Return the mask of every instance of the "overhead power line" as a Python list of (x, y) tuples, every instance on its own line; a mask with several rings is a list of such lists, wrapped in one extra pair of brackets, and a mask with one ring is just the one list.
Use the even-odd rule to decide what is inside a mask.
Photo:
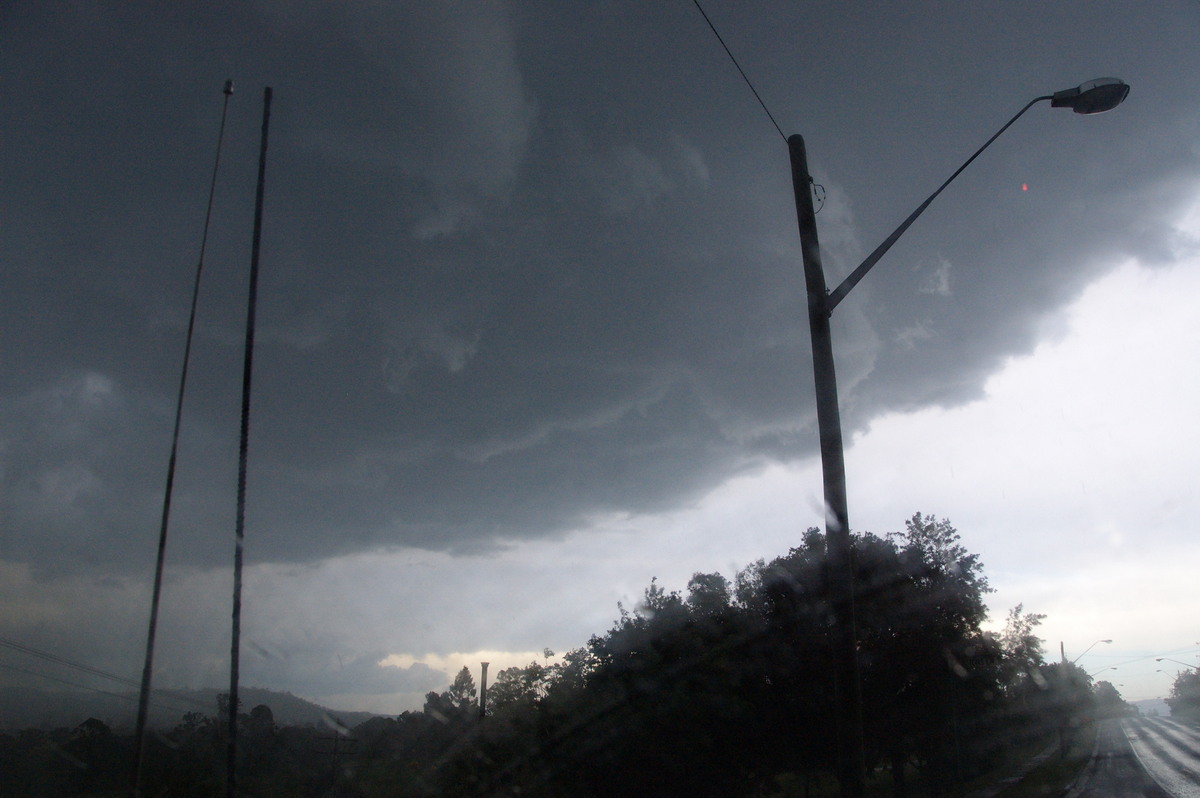
[(70, 667), (75, 669), (118, 682), (136, 689), (140, 686), (137, 681), (97, 668), (62, 657), (0, 636), (0, 645), (41, 659)]
[[(35, 671), (4, 663), (0, 663), (0, 668), (55, 682), (87, 691), (102, 694), (133, 703), (138, 702), (138, 697), (130, 693), (118, 693), (47, 674), (43, 672)], [(178, 701), (186, 702), (189, 709), (202, 705), (184, 697), (158, 691), (159, 698), (169, 697)], [(150, 701), (151, 705), (167, 710), (178, 710), (182, 708), (181, 703), (169, 706), (158, 701)]]
[[(0, 637), (0, 646), (49, 662), (116, 682), (135, 689), (139, 688), (139, 682), (121, 675), (63, 657), (4, 637)], [(134, 700), (129, 696), (111, 692), (70, 681), (42, 672), (29, 670), (1, 662), (0, 667), (19, 672), (89, 690), (119, 697), (123, 699)], [(202, 703), (183, 695), (160, 689), (153, 692), (161, 699), (169, 699), (180, 704), (186, 704), (188, 708), (205, 707)]]
[(695, 5), (735, 66), (781, 137), (786, 142), (787, 138), (779, 125), (734, 55), (703, 8), (698, 0), (692, 0)]

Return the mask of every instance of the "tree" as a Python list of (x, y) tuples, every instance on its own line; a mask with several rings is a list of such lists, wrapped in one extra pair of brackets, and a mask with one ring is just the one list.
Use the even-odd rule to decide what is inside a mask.
[(424, 710), (426, 714), (444, 722), (462, 722), (477, 715), (477, 692), (473, 678), (468, 667), (464, 666), (455, 677), (447, 691), (440, 693), (433, 691), (427, 693)]
[(1094, 717), (1095, 701), (1091, 685), (1091, 678), (1084, 669), (1072, 663), (1062, 662), (1041, 666), (1033, 675), (1028, 708), (1032, 710), (1034, 723), (1046, 730), (1057, 729), (1060, 741), (1060, 753), (1065, 756), (1078, 730)]
[(948, 520), (916, 513), (905, 524), (905, 532), (890, 534), (886, 540), (867, 533), (854, 538), (864, 704), (868, 719), (868, 745), (891, 764), (894, 794), (905, 795), (904, 772), (909, 760), (918, 764), (932, 793), (942, 794), (983, 765), (987, 752), (981, 728), (998, 687), (998, 649), (989, 643), (980, 627), (986, 617), (985, 594), (990, 591), (978, 557), (961, 545), (959, 533)]
[(472, 676), (468, 667), (464, 666), (455, 677), (446, 695), (455, 706), (466, 712), (473, 711), (476, 706), (477, 698), (477, 690)]
[(727, 579), (719, 573), (695, 573), (688, 584), (688, 596), (685, 603), (694, 615), (701, 617), (715, 617), (729, 610), (732, 598), (731, 588)]
[[(226, 692), (217, 694), (218, 720), (223, 727), (227, 725), (229, 720), (231, 710), (230, 706), (230, 694)], [(237, 706), (233, 707), (232, 711), (240, 713), (242, 700), (239, 698), (237, 702)]]
[[(448, 796), (493, 794), (623, 796), (679, 794), (709, 796), (797, 793), (831, 784), (836, 758), (835, 684), (826, 536), (813, 527), (787, 555), (749, 565), (731, 582), (720, 574), (695, 573), (682, 594), (651, 580), (635, 608), (621, 606), (611, 628), (553, 664), (536, 662), (500, 671), (488, 695), (490, 713), (481, 722), (473, 718), (474, 684), (465, 667), (447, 692), (428, 694), (422, 736), (429, 744), (432, 793)], [(1055, 683), (1057, 673), (1042, 674), (1042, 643), (1033, 632), (1043, 617), (1015, 607), (1000, 639), (983, 633), (988, 587), (979, 558), (967, 550), (950, 521), (917, 513), (892, 535), (854, 534), (852, 544), (867, 765), (873, 771), (890, 764), (895, 797), (906, 796), (905, 772), (916, 766), (929, 796), (947, 796), (990, 763), (990, 757), (1043, 708), (1071, 709), (1071, 669), (1064, 670), (1064, 688), (1044, 694), (1037, 681)], [(1012, 683), (1032, 693), (1030, 710), (1020, 715), (1006, 712)]]
[[(760, 659), (745, 650), (756, 636), (746, 633), (743, 622), (748, 616), (730, 604), (727, 584), (718, 575), (694, 575), (688, 599), (652, 580), (638, 605), (631, 610), (619, 605), (619, 617), (607, 634), (592, 637), (585, 652), (570, 652), (536, 707), (541, 726), (543, 772), (553, 772), (554, 787), (546, 794), (625, 796), (680, 794), (703, 796), (744, 794), (755, 760), (754, 738), (770, 726), (755, 721), (756, 696), (761, 695)], [(491, 721), (508, 720), (499, 713)]]
[(1043, 640), (1037, 637), (1034, 631), (1044, 619), (1045, 615), (1025, 612), (1021, 603), (1008, 611), (1005, 627), (1000, 638), (1000, 644), (1004, 656), (1006, 673), (1006, 687), (1011, 691), (1018, 690), (1022, 680), (1036, 678), (1039, 669), (1044, 663)]
[(1093, 691), (1095, 705), (1098, 716), (1103, 717), (1119, 717), (1128, 715), (1133, 713), (1133, 709), (1122, 697), (1116, 687), (1107, 681), (1101, 681), (1095, 684)]
[(246, 724), (249, 732), (259, 736), (269, 736), (275, 733), (276, 729), (273, 712), (270, 707), (264, 704), (256, 705), (251, 711)]
[(103, 721), (90, 717), (70, 732), (69, 739), (63, 750), (68, 760), (78, 763), (74, 773), (75, 788), (71, 793), (82, 795), (95, 795), (108, 794), (125, 786), (128, 770), (131, 765), (128, 749)]
[(1172, 686), (1169, 696), (1165, 699), (1171, 711), (1172, 717), (1185, 717), (1195, 719), (1200, 719), (1200, 669), (1181, 671), (1177, 674)]
[[(549, 686), (557, 676), (558, 666), (545, 664), (534, 661), (523, 667), (510, 667), (499, 672), (494, 683), (487, 690), (487, 708), (489, 713), (514, 705), (521, 705), (529, 707), (545, 696)], [(547, 660), (554, 655), (547, 648)]]

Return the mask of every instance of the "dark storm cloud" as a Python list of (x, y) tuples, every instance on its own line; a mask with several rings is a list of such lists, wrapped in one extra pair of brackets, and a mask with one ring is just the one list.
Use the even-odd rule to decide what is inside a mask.
[[(813, 453), (807, 326), (785, 149), (690, 6), (378, 3), (355, 6), (263, 2), (252, 6), (10, 12), (4, 31), (5, 115), (4, 264), (4, 557), (58, 570), (89, 562), (139, 568), (151, 559), (187, 299), (223, 79), (237, 78), (185, 422), (172, 558), (201, 565), (226, 561), (231, 517), (240, 344), (260, 86), (275, 87), (251, 442), (249, 556), (261, 561), (307, 560), (390, 545), (469, 551), (562, 531), (606, 514), (675, 508), (744, 468)], [(861, 426), (879, 411), (964, 401), (1004, 356), (1031, 347), (1036, 323), (1119, 257), (1171, 258), (1164, 216), (1184, 203), (1197, 165), (1195, 103), (1164, 77), (1186, 54), (1167, 31), (1130, 29), (1097, 15), (1039, 12), (1033, 62), (1014, 71), (1009, 53), (1028, 37), (1030, 15), (994, 11), (816, 12), (780, 4), (751, 15), (717, 3), (713, 10), (786, 128), (805, 127), (815, 174), (830, 193), (820, 219), (829, 272), (842, 275), (1028, 98), (1111, 71), (1135, 84), (1127, 109), (1093, 120), (1038, 107), (921, 220), (836, 317), (847, 420)], [(848, 31), (873, 45), (870, 52), (841, 46)], [(1052, 32), (1072, 20), (1070, 42)]]

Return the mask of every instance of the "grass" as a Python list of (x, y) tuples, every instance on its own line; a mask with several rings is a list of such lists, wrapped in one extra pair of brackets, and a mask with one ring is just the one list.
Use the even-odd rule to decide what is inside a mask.
[(1005, 788), (997, 794), (996, 798), (1043, 798), (1062, 795), (1075, 781), (1086, 766), (1093, 752), (1097, 730), (1096, 723), (1088, 723), (1075, 734), (1064, 757), (1058, 749), (1016, 783)]

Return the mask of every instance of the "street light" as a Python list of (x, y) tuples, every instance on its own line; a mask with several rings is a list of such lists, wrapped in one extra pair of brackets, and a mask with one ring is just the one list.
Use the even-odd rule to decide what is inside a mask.
[(1197, 668), (1198, 667), (1187, 663), (1169, 658), (1159, 657), (1154, 661), (1159, 662), (1167, 661), (1182, 665), (1189, 669)]
[[(1094, 646), (1100, 643), (1110, 644), (1113, 641), (1110, 639), (1102, 639), (1094, 642), (1090, 645), (1079, 655), (1071, 661), (1072, 665), (1089, 652)], [(1065, 662), (1065, 647), (1063, 650), (1063, 658)]]
[(1057, 92), (1051, 97), (1052, 107), (1069, 107), (1079, 114), (1092, 114), (1101, 113), (1111, 110), (1124, 101), (1129, 91), (1129, 86), (1119, 79), (1113, 78), (1101, 78), (1086, 82), (1078, 87)]
[(798, 134), (787, 138), (789, 149), (808, 304), (824, 493), (827, 550), (830, 563), (830, 596), (837, 621), (834, 644), (836, 700), (838, 704), (839, 778), (844, 794), (856, 798), (864, 793), (864, 768), (861, 705), (857, 642), (843, 445), (829, 318), (833, 310), (928, 206), (972, 162), (1034, 104), (1048, 99), (1053, 107), (1068, 107), (1081, 114), (1092, 114), (1110, 110), (1126, 98), (1130, 87), (1116, 78), (1103, 78), (1032, 100), (980, 147), (832, 292), (827, 289), (822, 265), (811, 191), (813, 180), (809, 173), (803, 138)]

